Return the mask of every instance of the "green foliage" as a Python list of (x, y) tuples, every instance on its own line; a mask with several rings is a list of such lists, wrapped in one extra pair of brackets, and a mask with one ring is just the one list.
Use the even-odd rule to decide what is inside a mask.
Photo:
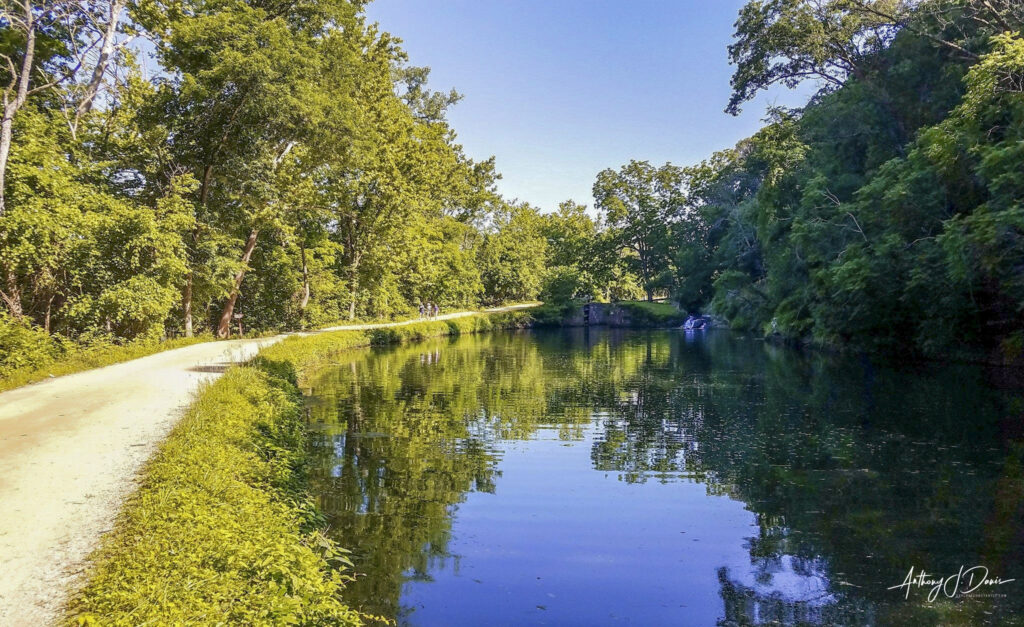
[(579, 303), (572, 301), (564, 301), (562, 302), (554, 301), (552, 302), (546, 302), (540, 306), (529, 310), (530, 326), (545, 327), (559, 327), (563, 325), (565, 320), (569, 316), (580, 307)]
[[(75, 109), (87, 87), (75, 74), (19, 104), (0, 202), (0, 306), (25, 329), (41, 327), (59, 345), (103, 335), (112, 344), (153, 341), (166, 335), (226, 334), (234, 313), (241, 313), (250, 332), (316, 328), (342, 319), (401, 317), (426, 300), (449, 309), (535, 297), (540, 288), (543, 258), (538, 235), (521, 251), (512, 231), (504, 235), (484, 226), (505, 221), (508, 210), (495, 192), (494, 159), (475, 162), (465, 156), (446, 120), (446, 109), (458, 101), (457, 92), (435, 93), (427, 88), (428, 68), (409, 66), (397, 39), (366, 22), (361, 1), (325, 0), (293, 8), (246, 2), (156, 1), (130, 4), (108, 65), (96, 74), (105, 96), (89, 108)], [(41, 19), (35, 71), (41, 76), (73, 66), (72, 51), (91, 49), (81, 33), (66, 32)], [(121, 37), (132, 33), (151, 41), (160, 68), (144, 77)], [(11, 333), (1, 348), (10, 364), (40, 364), (43, 356)], [(0, 43), (10, 60), (23, 59), (28, 40), (13, 29)], [(89, 15), (89, 30), (103, 31), (103, 2)], [(478, 261), (488, 258), (486, 285)]]
[(27, 317), (40, 325), (72, 337), (91, 330), (105, 329), (124, 339), (160, 336), (174, 300), (175, 286), (185, 269), (182, 236), (194, 223), (180, 197), (183, 180), (165, 192), (150, 206), (120, 197), (88, 182), (93, 164), (68, 162), (62, 142), (69, 141), (63, 120), (52, 119), (48, 114), (31, 109), (21, 112), (19, 129), (26, 141), (10, 161), (9, 174), (11, 182), (7, 210), (0, 218), (0, 268), (6, 277), (7, 300), (17, 295), (18, 307), (7, 302), (10, 315)]
[(667, 163), (658, 169), (645, 161), (632, 161), (617, 172), (610, 169), (599, 172), (593, 190), (597, 208), (606, 214), (610, 242), (615, 251), (626, 251), (628, 267), (638, 276), (649, 301), (654, 293), (671, 287), (673, 251), (672, 229), (682, 216), (685, 199), (683, 192), (684, 170)]
[(875, 3), (869, 0), (863, 5), (878, 4), (874, 11), (858, 10), (858, 1), (842, 0), (811, 1), (805, 0), (758, 0), (747, 3), (741, 10), (736, 25), (735, 42), (729, 48), (730, 61), (737, 66), (732, 82), (733, 93), (726, 111), (736, 114), (743, 103), (753, 98), (758, 92), (778, 83), (791, 88), (810, 78), (817, 78), (833, 89), (849, 75), (862, 73), (865, 69), (860, 65), (890, 43), (895, 30), (884, 12), (895, 3), (884, 1)]
[(71, 602), (69, 622), (80, 624), (132, 625), (152, 621), (163, 623), (221, 622), (247, 624), (360, 624), (360, 615), (343, 604), (338, 595), (349, 576), (341, 574), (348, 561), (341, 550), (315, 530), (316, 514), (304, 490), (304, 430), (293, 369), (265, 363), (262, 367), (235, 367), (201, 394), (147, 468), (141, 488), (125, 506), (116, 527), (97, 554), (85, 589)]
[(548, 269), (544, 280), (544, 284), (539, 296), (546, 303), (563, 304), (572, 302), (584, 296), (593, 297), (593, 293), (585, 277), (581, 276), (579, 269), (571, 266), (559, 266)]
[(623, 301), (616, 304), (627, 312), (632, 323), (637, 326), (671, 326), (680, 324), (686, 319), (686, 313), (669, 303), (642, 301)]
[(41, 329), (37, 328), (26, 322), (13, 321), (7, 314), (0, 312), (0, 389), (4, 389), (7, 379), (15, 372), (27, 370), (37, 370), (52, 363), (64, 354), (65, 347), (57, 340)]
[(540, 291), (544, 274), (547, 242), (544, 236), (541, 217), (535, 209), (526, 205), (507, 206), (498, 217), (493, 231), (487, 234), (480, 248), (478, 262), (482, 283), (489, 303), (495, 304), (512, 301), (527, 301), (535, 299)]
[(616, 280), (615, 273), (623, 270), (623, 260), (620, 254), (609, 245), (610, 235), (600, 224), (586, 213), (586, 207), (567, 200), (560, 204), (558, 211), (542, 216), (542, 231), (547, 241), (546, 269), (539, 297), (546, 302), (565, 304), (575, 300), (610, 300), (613, 291), (620, 287), (621, 281)]
[(685, 308), (710, 310), (730, 320), (733, 327), (826, 343), (941, 355), (994, 354), (1003, 339), (1024, 325), (1024, 257), (1020, 129), (1024, 118), (1021, 38), (1008, 34), (987, 38), (979, 25), (1000, 21), (1019, 24), (1022, 16), (1001, 2), (943, 13), (940, 1), (921, 3), (915, 8), (858, 0), (812, 3), (801, 0), (750, 1), (741, 14), (733, 57), (739, 62), (732, 108), (775, 81), (787, 83), (836, 70), (833, 83), (800, 111), (771, 110), (768, 126), (746, 141), (687, 171), (687, 211), (675, 227), (675, 293)]

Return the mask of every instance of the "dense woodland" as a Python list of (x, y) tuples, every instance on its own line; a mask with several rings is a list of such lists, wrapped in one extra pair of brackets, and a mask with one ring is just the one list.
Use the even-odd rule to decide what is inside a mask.
[(1024, 7), (1015, 0), (752, 0), (741, 10), (729, 54), (735, 68), (730, 113), (767, 88), (810, 81), (821, 89), (802, 109), (771, 109), (759, 133), (691, 168), (637, 161), (598, 173), (591, 210), (570, 200), (551, 213), (497, 195), (495, 160), (474, 161), (464, 154), (445, 113), (461, 96), (427, 87), (428, 69), (410, 64), (397, 39), (366, 20), (359, 0), (5, 0), (0, 22), (0, 77), (4, 107), (0, 145), (0, 372), (54, 358), (71, 347), (213, 333), (225, 337), (237, 312), (255, 330), (311, 328), (342, 320), (407, 314), (427, 300), (448, 308), (539, 298), (553, 302), (671, 297), (687, 310), (718, 314), (738, 328), (839, 344), (943, 354), (962, 344), (1013, 353), (1024, 345)]
[(599, 174), (594, 194), (611, 230), (622, 233), (637, 275), (648, 289), (673, 294), (684, 308), (714, 313), (727, 319), (733, 327), (822, 343), (950, 356), (966, 346), (987, 351), (990, 358), (1014, 360), (1024, 347), (1024, 38), (1024, 3), (1011, 0), (753, 0), (741, 10), (729, 54), (735, 68), (727, 111), (735, 112), (763, 89), (812, 81), (820, 88), (803, 109), (769, 109), (765, 126), (757, 134), (695, 166), (682, 168), (637, 162)]

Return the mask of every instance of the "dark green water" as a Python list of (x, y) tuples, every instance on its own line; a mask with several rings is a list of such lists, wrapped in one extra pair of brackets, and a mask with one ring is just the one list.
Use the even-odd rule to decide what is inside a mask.
[[(308, 409), (314, 432), (315, 490), (337, 540), (353, 550), (358, 578), (346, 591), (349, 604), (412, 625), (469, 625), (1024, 624), (1024, 417), (1019, 393), (996, 391), (985, 372), (974, 367), (922, 366), (894, 369), (856, 359), (813, 357), (720, 333), (692, 337), (679, 332), (572, 331), (489, 334), (350, 354), (312, 379)], [(956, 580), (958, 571), (980, 566), (1008, 583), (985, 585), (968, 595), (970, 570)], [(946, 584), (931, 602), (931, 585), (899, 588), (912, 568)]]

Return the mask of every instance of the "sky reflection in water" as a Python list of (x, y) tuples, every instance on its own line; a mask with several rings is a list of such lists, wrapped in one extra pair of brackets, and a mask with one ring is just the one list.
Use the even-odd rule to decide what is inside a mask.
[[(1005, 624), (1024, 616), (1024, 506), (1019, 394), (994, 391), (982, 369), (960, 366), (893, 369), (864, 360), (812, 357), (719, 333), (697, 337), (666, 331), (571, 330), (486, 335), (350, 354), (312, 379), (307, 411), (314, 430), (315, 490), (336, 538), (353, 550), (360, 578), (346, 590), (351, 604), (409, 625), (532, 624)], [(985, 591), (1005, 596), (926, 601), (927, 589), (894, 590), (912, 565), (945, 576), (963, 565), (985, 564), (994, 576), (1022, 579)]]

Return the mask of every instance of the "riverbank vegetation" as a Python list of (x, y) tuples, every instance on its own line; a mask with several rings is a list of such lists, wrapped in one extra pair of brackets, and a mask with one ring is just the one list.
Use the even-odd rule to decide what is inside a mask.
[(322, 521), (307, 494), (305, 428), (297, 385), (303, 372), (324, 364), (346, 350), (363, 346), (400, 343), (435, 337), (522, 326), (530, 320), (526, 312), (508, 312), (364, 331), (341, 331), (289, 338), (265, 350), (248, 365), (234, 367), (202, 392), (144, 472), (141, 488), (126, 504), (113, 531), (96, 555), (85, 588), (71, 603), (68, 621), (79, 624), (114, 624), (224, 622), (246, 624), (358, 624), (365, 617), (345, 606), (339, 594), (351, 575), (345, 551), (321, 534)]
[(81, 594), (72, 602), (69, 622), (77, 624), (131, 625), (147, 623), (330, 624), (358, 624), (358, 615), (343, 604), (338, 596), (344, 581), (345, 554), (317, 532), (317, 514), (305, 494), (303, 424), (298, 393), (286, 364), (261, 364), (233, 368), (201, 394), (146, 470), (139, 491), (126, 503), (113, 533), (107, 537)]
[(1015, 1), (927, 0), (919, 3), (860, 0), (754, 0), (741, 9), (729, 55), (736, 67), (728, 110), (734, 112), (765, 88), (814, 81), (819, 89), (802, 109), (770, 108), (766, 126), (751, 137), (693, 167), (660, 166), (638, 161), (600, 173), (593, 187), (597, 205), (606, 214), (606, 229), (629, 252), (635, 274), (645, 290), (672, 294), (685, 309), (717, 313), (737, 328), (837, 345), (949, 355), (968, 347), (1004, 360), (1019, 357), (1024, 333), (1024, 172), (1021, 168), (1024, 125), (1024, 7)]
[[(569, 200), (551, 214), (497, 195), (495, 160), (467, 157), (445, 115), (460, 95), (428, 88), (429, 69), (411, 65), (397, 38), (366, 21), (362, 1), (141, 3), (111, 0), (87, 4), (60, 1), (22, 4), (6, 13), (0, 72), (5, 104), (0, 142), (0, 371), (11, 370), (74, 343), (89, 346), (204, 334), (226, 337), (240, 314), (248, 330), (312, 329), (346, 319), (401, 316), (427, 301), (449, 308), (541, 298), (553, 302), (671, 297), (688, 310), (714, 311), (740, 328), (827, 343), (944, 354), (961, 344), (1011, 353), (1024, 343), (1021, 144), (1024, 9), (1014, 1), (929, 0), (913, 3), (860, 0), (753, 0), (741, 10), (729, 54), (735, 66), (730, 113), (768, 87), (812, 81), (820, 88), (804, 108), (770, 110), (765, 128), (736, 146), (691, 167), (635, 161), (597, 174), (591, 210)], [(10, 339), (38, 335), (38, 351)]]

